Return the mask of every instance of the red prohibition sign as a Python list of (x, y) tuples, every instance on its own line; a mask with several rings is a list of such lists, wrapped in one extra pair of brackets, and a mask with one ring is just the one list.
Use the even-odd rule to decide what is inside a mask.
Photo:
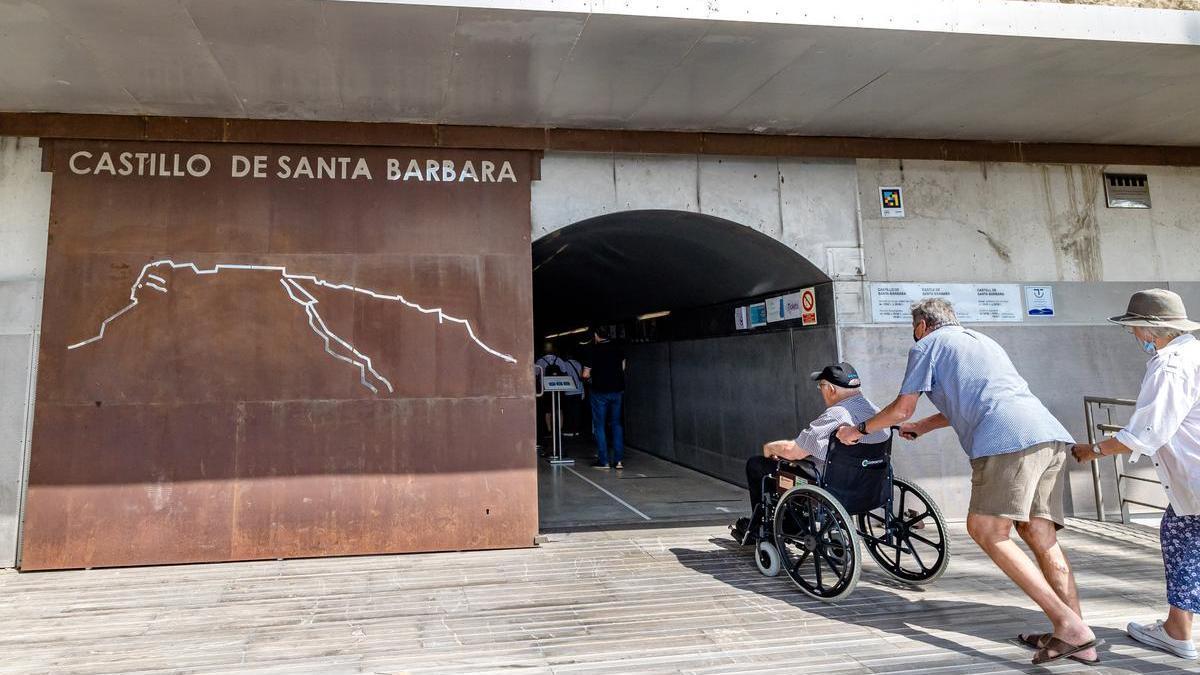
[(811, 311), (815, 303), (814, 294), (810, 291), (805, 291), (802, 296), (802, 303), (804, 311)]

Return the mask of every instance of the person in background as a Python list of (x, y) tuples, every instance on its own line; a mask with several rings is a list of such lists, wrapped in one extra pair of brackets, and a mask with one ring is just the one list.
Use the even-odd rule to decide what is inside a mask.
[[(763, 499), (764, 477), (777, 473), (782, 462), (789, 462), (812, 480), (824, 468), (830, 437), (842, 425), (855, 425), (875, 415), (879, 409), (860, 392), (861, 381), (855, 368), (850, 363), (842, 362), (824, 368), (810, 375), (815, 382), (826, 409), (793, 439), (778, 440), (764, 444), (761, 456), (752, 457), (746, 461), (746, 474), (751, 503), (751, 516), (740, 518), (731, 528), (731, 535), (741, 544), (751, 543), (746, 534), (753, 534), (761, 517), (760, 508)], [(867, 443), (884, 442), (890, 436), (885, 428), (864, 439)], [(775, 489), (772, 480), (768, 478), (766, 489)]]
[(1151, 355), (1130, 422), (1112, 438), (1097, 444), (1074, 444), (1072, 454), (1083, 463), (1111, 455), (1132, 454), (1131, 462), (1150, 457), (1170, 503), (1159, 526), (1169, 608), (1167, 618), (1147, 625), (1130, 622), (1126, 632), (1139, 642), (1189, 660), (1197, 659), (1197, 650), (1192, 637), (1193, 616), (1200, 611), (1200, 343), (1190, 332), (1200, 329), (1200, 323), (1189, 320), (1181, 297), (1168, 290), (1154, 289), (1133, 293), (1125, 314), (1108, 319), (1127, 328), (1144, 351)]
[[(565, 411), (568, 405), (567, 397), (582, 397), (583, 391), (581, 365), (576, 361), (563, 358), (557, 354), (553, 343), (548, 341), (543, 344), (543, 355), (535, 363), (538, 372), (542, 377), (551, 376), (566, 376), (572, 378), (574, 389), (562, 392), (562, 407), (559, 412), (559, 419), (560, 429), (565, 417), (571, 417)], [(547, 393), (539, 398), (538, 407), (542, 412), (547, 436), (553, 433), (553, 424), (550, 400), (551, 395)]]
[(564, 435), (574, 437), (579, 435), (580, 422), (583, 418), (583, 404), (586, 394), (582, 379), (583, 366), (579, 360), (569, 354), (564, 356), (570, 371), (574, 376), (576, 383), (576, 389), (569, 392), (564, 392), (563, 406), (564, 410)]
[[(1071, 435), (1031, 391), (1001, 346), (987, 336), (960, 326), (952, 305), (942, 298), (926, 298), (911, 306), (914, 346), (910, 349), (906, 372), (898, 397), (878, 414), (855, 427), (842, 427), (836, 434), (843, 443), (855, 443), (868, 434), (900, 424), (901, 436), (910, 439), (951, 425), (972, 464), (972, 488), (967, 521), (968, 534), (994, 562), (1051, 619), (1052, 633), (1017, 635), (1017, 639), (1036, 650), (1034, 665), (1069, 658), (1087, 664), (1099, 663), (1095, 648), (1102, 644), (1082, 618), (1074, 577), (1055, 532), (1065, 524), (1063, 497), (1064, 472)], [(939, 413), (913, 423), (901, 424), (913, 416), (921, 394), (927, 394)], [(1036, 556), (1037, 565), (1010, 538), (1013, 527)]]
[[(590, 383), (590, 396), (593, 430), (597, 446), (597, 459), (591, 466), (603, 469), (623, 469), (624, 441), (622, 419), (622, 410), (626, 362), (623, 346), (612, 339), (607, 327), (598, 327), (593, 330), (593, 341), (584, 354), (582, 377)], [(609, 457), (609, 426), (612, 431), (612, 455)]]

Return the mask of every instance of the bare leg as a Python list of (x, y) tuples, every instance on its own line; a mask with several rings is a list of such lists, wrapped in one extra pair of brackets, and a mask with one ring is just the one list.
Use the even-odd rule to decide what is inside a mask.
[(1185, 610), (1172, 606), (1171, 605), (1167, 619), (1164, 623), (1164, 628), (1167, 634), (1172, 638), (1178, 640), (1192, 640), (1192, 634), (1193, 614)]
[(1059, 598), (1073, 610), (1078, 616), (1082, 616), (1074, 575), (1065, 554), (1057, 540), (1056, 531), (1053, 521), (1035, 517), (1026, 523), (1016, 523), (1016, 530), (1032, 551), (1044, 577)]
[[(968, 533), (1001, 570), (1032, 600), (1038, 605), (1051, 621), (1054, 636), (1070, 644), (1080, 644), (1093, 640), (1095, 635), (1075, 610), (1059, 596), (1038, 567), (1009, 537), (1013, 523), (1009, 519), (972, 513), (968, 515), (967, 524)], [(1094, 650), (1087, 650), (1078, 654), (1081, 658), (1092, 659), (1096, 656)], [(1069, 568), (1065, 577), (1070, 577)]]

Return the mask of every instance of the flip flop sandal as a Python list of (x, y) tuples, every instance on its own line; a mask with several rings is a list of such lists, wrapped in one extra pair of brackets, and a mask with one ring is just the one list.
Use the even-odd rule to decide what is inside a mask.
[[(1052, 633), (1036, 633), (1032, 634), (1019, 634), (1014, 642), (1018, 644), (1035, 650), (1039, 650), (1043, 648), (1048, 640), (1053, 636)], [(1099, 665), (1101, 661), (1099, 658), (1089, 660), (1078, 656), (1068, 656), (1069, 659), (1085, 665), (1094, 666)]]
[[(1033, 665), (1040, 665), (1066, 658), (1085, 650), (1098, 647), (1104, 644), (1104, 639), (1094, 639), (1080, 645), (1072, 645), (1052, 635), (1046, 644), (1039, 649), (1032, 661)], [(1050, 649), (1059, 652), (1053, 656), (1049, 654)], [(1085, 663), (1082, 659), (1077, 659)]]
[(1031, 648), (1035, 650), (1040, 650), (1052, 635), (1052, 633), (1041, 633), (1025, 634), (1023, 633), (1018, 635), (1015, 641), (1019, 645)]

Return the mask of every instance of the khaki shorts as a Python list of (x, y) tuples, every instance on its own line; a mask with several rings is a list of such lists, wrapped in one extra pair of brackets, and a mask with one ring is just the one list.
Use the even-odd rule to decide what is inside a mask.
[(1060, 530), (1065, 524), (1063, 500), (1064, 468), (1067, 457), (1067, 443), (1054, 441), (1010, 453), (979, 458), (972, 460), (972, 488), (969, 513), (1001, 517), (1020, 522), (1027, 522), (1032, 517), (1039, 517), (1053, 521)]

